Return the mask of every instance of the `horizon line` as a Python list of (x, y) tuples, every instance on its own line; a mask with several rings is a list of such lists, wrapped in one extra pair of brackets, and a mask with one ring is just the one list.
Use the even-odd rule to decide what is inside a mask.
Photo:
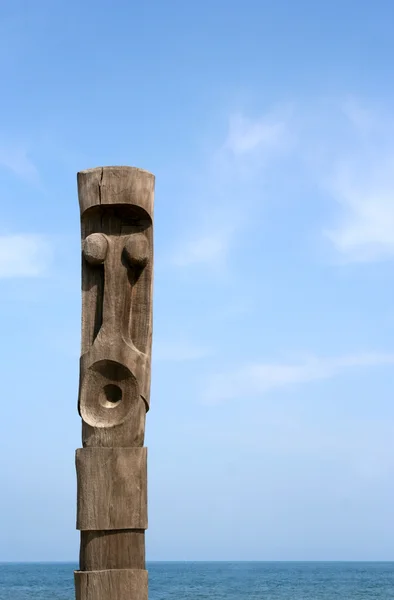
[[(218, 559), (212, 560), (197, 559), (179, 560), (166, 560), (147, 560), (145, 564), (166, 563), (235, 563), (308, 563), (394, 563), (394, 559), (345, 559), (312, 559), (314, 560), (289, 559), (275, 560), (271, 559), (257, 559), (247, 560), (249, 559), (231, 560)], [(59, 560), (55, 561), (43, 560), (0, 560), (0, 565), (21, 564), (45, 564), (49, 565), (64, 564), (77, 565), (79, 561), (67, 560)]]

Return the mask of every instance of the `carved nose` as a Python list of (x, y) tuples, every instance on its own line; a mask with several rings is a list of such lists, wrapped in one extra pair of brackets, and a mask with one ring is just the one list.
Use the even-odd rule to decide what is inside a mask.
[(124, 364), (110, 360), (105, 359), (94, 362), (86, 371), (81, 383), (80, 398), (80, 412), (84, 421), (93, 427), (113, 427), (123, 423), (138, 400), (139, 395), (137, 382), (133, 374)]

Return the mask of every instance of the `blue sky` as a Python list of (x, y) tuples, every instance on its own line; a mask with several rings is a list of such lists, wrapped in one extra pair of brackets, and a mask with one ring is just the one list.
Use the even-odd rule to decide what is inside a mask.
[(0, 422), (0, 560), (77, 560), (78, 552), (74, 452), (80, 445), (80, 421), (76, 411), (80, 333), (80, 250), (76, 171), (96, 166), (126, 164), (148, 169), (156, 174), (154, 338), (151, 410), (146, 423), (149, 452), (149, 522), (146, 557), (151, 560), (391, 560), (393, 555), (394, 390), (394, 87), (392, 75), (394, 5), (389, 1), (313, 0), (162, 2), (4, 0), (0, 9), (0, 200), (0, 302), (2, 385), (2, 418)]

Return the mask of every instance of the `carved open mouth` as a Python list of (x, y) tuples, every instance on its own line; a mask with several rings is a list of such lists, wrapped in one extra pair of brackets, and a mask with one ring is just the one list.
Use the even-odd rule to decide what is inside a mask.
[(105, 408), (114, 408), (118, 403), (122, 401), (123, 394), (122, 390), (118, 385), (112, 384), (108, 384), (104, 386), (102, 395), (100, 393), (99, 401), (101, 405)]
[(123, 423), (138, 400), (139, 396), (138, 384), (134, 376), (128, 368), (117, 362), (109, 360), (102, 360), (95, 363), (88, 368), (81, 384), (80, 397), (80, 412), (83, 419), (86, 423), (94, 427), (112, 427)]

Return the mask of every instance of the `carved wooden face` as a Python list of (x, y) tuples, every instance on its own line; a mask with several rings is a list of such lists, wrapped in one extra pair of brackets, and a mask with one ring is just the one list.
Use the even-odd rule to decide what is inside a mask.
[(90, 427), (101, 428), (112, 427), (122, 424), (129, 418), (140, 399), (149, 407), (149, 375), (152, 333), (152, 318), (151, 311), (153, 251), (152, 242), (152, 223), (146, 213), (130, 205), (119, 205), (105, 206), (99, 205), (84, 212), (82, 219), (82, 286), (83, 290), (81, 375), (79, 407), (82, 418)]

